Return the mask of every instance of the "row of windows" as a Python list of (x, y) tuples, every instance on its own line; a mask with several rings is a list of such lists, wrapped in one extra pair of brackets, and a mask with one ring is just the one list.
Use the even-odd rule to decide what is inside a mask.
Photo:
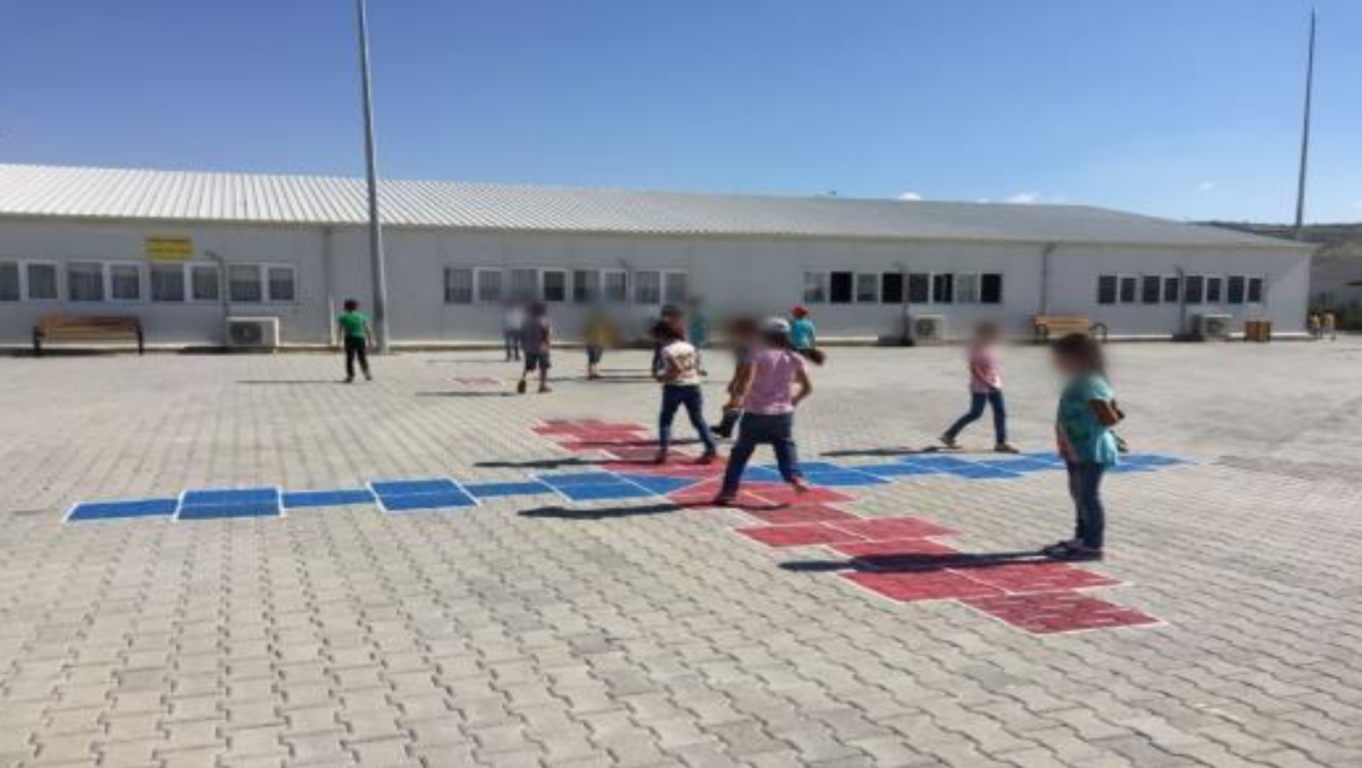
[(1001, 304), (1003, 300), (1003, 275), (999, 273), (938, 273), (912, 272), (859, 273), (847, 271), (804, 272), (804, 302), (812, 304), (824, 303), (839, 304), (862, 303), (903, 304)]
[(1263, 304), (1265, 300), (1265, 282), (1263, 276), (1241, 275), (1198, 275), (1179, 276), (1164, 275), (1102, 275), (1098, 277), (1097, 302), (1102, 305), (1133, 304), (1155, 305), (1160, 304), (1219, 305)]
[(665, 303), (682, 304), (690, 298), (688, 273), (680, 271), (570, 270), (556, 269), (517, 268), (509, 269), (448, 267), (444, 273), (444, 300), (450, 304), (500, 303), (505, 301), (590, 304), (597, 303), (655, 306)]
[[(188, 264), (80, 261), (67, 263), (62, 270), (56, 263), (41, 261), (0, 261), (0, 301), (59, 301), (135, 303), (148, 300), (159, 303), (216, 302), (222, 299), (221, 271), (218, 265), (209, 263)], [(230, 301), (242, 303), (282, 303), (296, 301), (296, 273), (292, 266), (260, 264), (232, 264), (227, 266), (227, 291)], [(65, 293), (61, 285), (64, 276)]]

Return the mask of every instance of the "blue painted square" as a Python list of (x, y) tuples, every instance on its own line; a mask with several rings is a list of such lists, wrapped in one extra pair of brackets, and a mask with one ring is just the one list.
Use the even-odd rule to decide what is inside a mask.
[(1151, 473), (1157, 471), (1157, 467), (1145, 465), (1126, 463), (1123, 462), (1108, 468), (1109, 473), (1117, 474), (1138, 473)]
[(1056, 452), (1034, 452), (1020, 455), (1023, 458), (1031, 459), (1053, 465), (1063, 466), (1067, 463), (1062, 456)]
[(650, 497), (655, 495), (652, 491), (627, 483), (618, 483), (614, 484), (600, 484), (572, 485), (559, 489), (562, 494), (574, 501), (585, 501), (638, 498)]
[(547, 475), (539, 475), (538, 479), (556, 488), (578, 485), (596, 485), (622, 482), (617, 474), (606, 472), (582, 472), (580, 473), (567, 473)]
[(1004, 469), (990, 467), (982, 465), (972, 468), (964, 468), (949, 471), (951, 474), (968, 479), (977, 480), (1000, 479), (1014, 479), (1022, 477), (1022, 474)]
[(186, 491), (182, 499), (182, 506), (210, 506), (233, 505), (273, 504), (277, 506), (279, 494), (276, 488), (253, 488), (251, 489), (206, 489)]
[(827, 487), (847, 487), (886, 484), (887, 480), (870, 474), (843, 470), (844, 471), (818, 471), (806, 473), (805, 477), (808, 482), (815, 485)]
[(399, 496), (417, 494), (426, 494), (458, 492), (458, 487), (453, 481), (445, 478), (422, 480), (400, 480), (378, 481), (370, 483), (373, 490), (379, 497)]
[(969, 467), (976, 466), (975, 463), (951, 456), (924, 454), (917, 454), (912, 456), (899, 459), (898, 462), (932, 468), (941, 471), (948, 471), (953, 468)]
[(783, 479), (778, 470), (763, 466), (750, 466), (745, 469), (743, 476), (743, 480), (754, 482), (781, 482)]
[(856, 467), (857, 471), (878, 477), (891, 478), (905, 476), (941, 474), (940, 470), (919, 464), (899, 463), (894, 464), (866, 465)]
[(421, 510), (446, 509), (454, 509), (475, 506), (476, 502), (471, 496), (458, 490), (447, 492), (411, 494), (380, 497), (384, 510), (391, 513)]
[[(815, 462), (799, 462), (798, 467), (800, 471), (806, 474), (818, 472), (836, 472), (848, 469), (847, 467), (829, 462)], [(761, 465), (761, 468), (776, 471), (778, 471), (778, 465), (771, 464)]]
[(328, 507), (367, 504), (372, 504), (375, 499), (374, 495), (370, 490), (356, 489), (352, 490), (314, 491), (289, 492), (282, 495), (282, 502), (285, 509)]
[(178, 499), (143, 499), (111, 502), (86, 502), (77, 504), (70, 512), (67, 518), (67, 522), (75, 522), (124, 518), (165, 517), (173, 516), (178, 506)]
[(547, 494), (553, 492), (552, 487), (540, 482), (491, 482), (485, 483), (466, 485), (465, 490), (470, 494), (479, 499), (525, 495)]
[(699, 483), (699, 479), (646, 475), (631, 475), (621, 476), (626, 480), (658, 495), (665, 495)]
[(260, 517), (279, 517), (282, 512), (277, 500), (272, 502), (253, 502), (229, 504), (212, 504), (192, 506), (181, 506), (176, 519), (182, 521)]
[(1058, 468), (1052, 463), (1024, 457), (1022, 458), (1006, 459), (978, 462), (982, 466), (1017, 473), (1026, 473), (1048, 471), (1052, 471)]

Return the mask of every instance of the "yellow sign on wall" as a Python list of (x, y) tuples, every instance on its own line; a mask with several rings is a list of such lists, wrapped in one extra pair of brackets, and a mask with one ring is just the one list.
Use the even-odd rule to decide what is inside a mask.
[(187, 237), (175, 237), (151, 236), (145, 238), (144, 245), (145, 254), (149, 259), (168, 261), (184, 261), (192, 259), (195, 253), (192, 239)]

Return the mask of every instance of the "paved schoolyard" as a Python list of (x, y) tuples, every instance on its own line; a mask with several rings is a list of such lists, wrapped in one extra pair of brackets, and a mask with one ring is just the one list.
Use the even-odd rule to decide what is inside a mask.
[[(1018, 553), (1066, 535), (1071, 521), (1059, 472), (936, 469), (832, 489), (802, 528), (778, 510), (712, 510), (645, 472), (598, 480), (600, 450), (629, 454), (630, 424), (651, 424), (657, 393), (638, 377), (647, 358), (635, 352), (607, 359), (611, 382), (561, 381), (552, 396), (507, 396), (512, 371), (489, 353), (409, 353), (377, 361), (377, 383), (339, 386), (337, 360), (322, 355), (0, 358), (0, 765), (145, 766), (994, 766), (1362, 765), (1362, 343), (1113, 346), (1114, 375), (1136, 452), (1189, 461), (1109, 478), (1110, 555), (1105, 563), (1064, 572), (919, 567), (937, 552)], [(803, 459), (839, 465), (827, 478), (863, 477), (855, 468), (906, 464), (965, 405), (959, 349), (837, 350), (816, 376), (818, 391), (799, 418)], [(385, 514), (371, 502), (288, 509), (286, 518), (179, 520), (156, 516), (62, 523), (72, 503), (151, 498), (177, 505), (186, 489), (368, 490), (370, 481), (455, 478), (449, 499), (486, 492), (478, 505)], [(1029, 451), (1049, 450), (1054, 387), (1039, 349), (1015, 349), (1006, 368), (1016, 442)], [(1051, 579), (1069, 605), (1101, 605), (1133, 627), (1050, 625)], [(847, 553), (917, 551), (909, 567), (870, 567)], [(574, 501), (565, 477), (584, 474), (598, 493)], [(525, 494), (492, 497), (490, 483), (515, 483)], [(543, 493), (523, 485), (541, 474), (562, 485)], [(580, 373), (578, 354), (562, 351), (561, 373)], [(964, 438), (976, 449), (990, 444), (982, 424)]]

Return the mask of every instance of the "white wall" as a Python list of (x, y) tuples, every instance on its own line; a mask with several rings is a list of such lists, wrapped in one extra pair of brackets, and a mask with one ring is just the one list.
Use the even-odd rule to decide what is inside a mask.
[[(946, 315), (949, 335), (962, 336), (980, 319), (998, 320), (1017, 332), (1026, 332), (1031, 317), (1041, 311), (1043, 248), (1031, 245), (992, 245), (760, 238), (701, 238), (485, 233), (390, 228), (387, 232), (390, 314), (396, 342), (476, 341), (498, 338), (501, 310), (498, 306), (444, 304), (444, 267), (545, 267), (571, 269), (683, 270), (689, 273), (692, 292), (704, 297), (713, 316), (735, 311), (784, 313), (802, 300), (804, 271), (923, 272), (1001, 272), (1004, 276), (1004, 303), (999, 306), (932, 305), (912, 308), (914, 313)], [(142, 223), (0, 219), (0, 259), (95, 260), (142, 261), (145, 236), (191, 236), (198, 249), (216, 251), (229, 262), (293, 264), (298, 271), (298, 300), (292, 303), (230, 307), (233, 314), (279, 316), (287, 343), (328, 342), (335, 302), (351, 296), (368, 305), (371, 292), (366, 232), (359, 227), (328, 231), (316, 226), (165, 225)], [(1297, 250), (1173, 251), (1157, 248), (1084, 248), (1065, 245), (1050, 254), (1049, 312), (1084, 314), (1107, 324), (1114, 334), (1167, 336), (1179, 330), (1177, 305), (1097, 306), (1098, 274), (1173, 274), (1179, 266), (1188, 273), (1263, 274), (1268, 278), (1266, 307), (1216, 307), (1213, 311), (1248, 319), (1272, 319), (1280, 331), (1301, 330), (1308, 293), (1309, 257)], [(218, 304), (99, 304), (59, 302), (0, 302), (0, 344), (26, 344), (37, 316), (50, 313), (135, 314), (143, 318), (150, 344), (216, 343), (220, 339), (223, 308)], [(904, 328), (903, 306), (872, 304), (812, 306), (823, 337), (899, 336)], [(563, 336), (574, 337), (584, 318), (584, 308), (555, 304), (550, 310)], [(629, 307), (630, 321), (640, 333), (656, 307)]]

